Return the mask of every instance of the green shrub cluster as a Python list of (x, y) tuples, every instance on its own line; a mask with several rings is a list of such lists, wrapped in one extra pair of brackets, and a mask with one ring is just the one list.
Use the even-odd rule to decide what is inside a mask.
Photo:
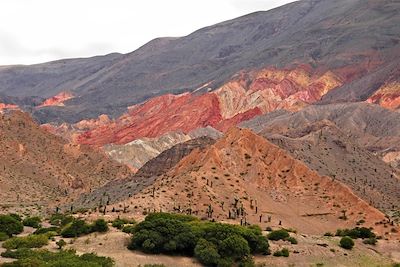
[(60, 228), (55, 226), (51, 226), (53, 227), (44, 228), (40, 228), (36, 230), (33, 234), (37, 235), (42, 234), (44, 234), (50, 232), (55, 232), (59, 233), (60, 232)]
[(7, 249), (29, 248), (39, 248), (43, 246), (48, 244), (49, 235), (45, 234), (41, 234), (43, 235), (32, 235), (21, 237), (13, 237), (5, 241), (2, 246)]
[(40, 228), (41, 226), (41, 219), (38, 217), (28, 217), (23, 220), (23, 225), (26, 226), (27, 226), (35, 228)]
[(0, 242), (7, 240), (9, 237), (6, 233), (2, 232), (0, 232)]
[(74, 219), (73, 221), (66, 226), (65, 227), (61, 232), (61, 236), (66, 238), (77, 237), (85, 235), (94, 232), (105, 232), (109, 230), (107, 222), (103, 219), (99, 219), (94, 222), (93, 224), (89, 224), (87, 223), (83, 220), (78, 219)]
[(123, 230), (124, 225), (127, 224), (136, 224), (136, 222), (132, 219), (120, 218), (115, 219), (112, 223), (112, 226), (116, 228), (121, 230), (122, 228)]
[(251, 261), (251, 254), (265, 254), (269, 253), (269, 245), (267, 239), (262, 236), (260, 227), (248, 227), (233, 225), (200, 221), (192, 216), (163, 213), (154, 213), (147, 216), (145, 220), (135, 226), (131, 242), (128, 247), (130, 249), (138, 249), (148, 253), (182, 254), (196, 257), (202, 263), (209, 266), (230, 266), (235, 262), (241, 263)]
[(49, 220), (51, 224), (55, 226), (59, 226), (61, 227), (65, 226), (70, 223), (74, 221), (75, 219), (73, 216), (66, 214), (57, 213), (52, 215)]
[(368, 228), (364, 227), (356, 227), (352, 229), (338, 229), (336, 233), (336, 236), (342, 236), (340, 237), (348, 236), (354, 239), (362, 238), (363, 239), (368, 238), (372, 238), (376, 237), (376, 234), (372, 232), (372, 230)]
[(280, 257), (289, 257), (289, 250), (287, 248), (283, 248), (282, 250), (275, 251), (273, 254), (273, 256)]
[(98, 256), (92, 253), (84, 254), (80, 256), (76, 254), (75, 250), (69, 250), (56, 252), (52, 252), (45, 250), (18, 249), (14, 251), (7, 251), (1, 254), (4, 257), (14, 258), (18, 260), (10, 263), (4, 263), (1, 267), (16, 267), (39, 266), (58, 266), (91, 267), (110, 267), (114, 266), (114, 262), (111, 258)]
[(281, 230), (275, 230), (269, 233), (267, 236), (269, 240), (277, 241), (278, 240), (284, 240), (290, 237), (289, 232), (283, 229), (279, 229)]
[(13, 235), (21, 233), (23, 230), (23, 225), (20, 220), (17, 219), (20, 218), (14, 215), (0, 215), (0, 232), (4, 233), (8, 236), (10, 237)]

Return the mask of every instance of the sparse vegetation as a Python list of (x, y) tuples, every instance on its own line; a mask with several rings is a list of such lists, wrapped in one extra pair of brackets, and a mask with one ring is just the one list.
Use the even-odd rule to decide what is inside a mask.
[(1, 267), (22, 267), (33, 266), (63, 266), (86, 267), (110, 267), (114, 266), (114, 262), (111, 258), (107, 257), (100, 257), (93, 253), (84, 254), (80, 256), (76, 254), (75, 250), (61, 250), (58, 252), (52, 252), (44, 250), (18, 249), (14, 251), (7, 251), (1, 254), (3, 257), (14, 258), (18, 260), (10, 263), (4, 263)]
[(363, 238), (361, 239), (370, 238), (376, 237), (376, 234), (372, 232), (372, 230), (368, 228), (364, 227), (356, 227), (352, 229), (338, 229), (336, 233), (336, 236), (342, 236), (340, 237), (347, 236), (348, 236), (354, 239)]
[(275, 251), (273, 254), (273, 256), (278, 257), (289, 257), (289, 250), (287, 248), (283, 248), (282, 250)]
[(23, 220), (23, 225), (26, 226), (27, 226), (35, 228), (40, 228), (41, 226), (41, 219), (38, 217), (28, 217)]
[(49, 235), (47, 234), (43, 234), (41, 235), (31, 235), (23, 237), (13, 237), (5, 241), (2, 246), (7, 249), (29, 248), (39, 248), (43, 246), (48, 244)]
[(260, 227), (248, 227), (201, 221), (191, 216), (170, 214), (166, 213), (154, 213), (148, 215), (144, 221), (136, 225), (134, 229), (134, 234), (128, 248), (131, 249), (139, 249), (147, 253), (163, 253), (170, 254), (193, 255), (202, 263), (209, 266), (231, 266), (234, 262), (243, 263), (248, 262), (252, 254), (269, 254), (269, 245), (267, 239), (262, 236)]

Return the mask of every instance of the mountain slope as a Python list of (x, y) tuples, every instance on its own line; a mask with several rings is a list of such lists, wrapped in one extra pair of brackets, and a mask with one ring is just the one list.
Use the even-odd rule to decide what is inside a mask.
[(265, 12), (258, 12), (201, 29), (187, 36), (179, 38), (160, 38), (152, 41), (135, 51), (126, 55), (114, 54), (93, 58), (64, 60), (30, 66), (7, 66), (0, 68), (0, 92), (10, 96), (39, 96), (45, 98), (53, 97), (63, 91), (69, 91), (76, 97), (66, 101), (64, 107), (47, 107), (37, 108), (32, 111), (41, 122), (76, 122), (83, 119), (94, 118), (103, 113), (114, 116), (120, 115), (127, 107), (155, 96), (170, 93), (180, 93), (200, 89), (204, 91), (217, 89), (234, 75), (243, 70), (251, 70), (269, 67), (285, 68), (298, 64), (308, 64), (321, 73), (331, 70), (343, 80), (345, 87), (332, 91), (324, 100), (328, 102), (366, 100), (388, 80), (393, 72), (398, 68), (399, 34), (400, 17), (398, 13), (400, 2), (388, 0), (381, 1), (367, 0), (302, 0)]
[[(279, 222), (285, 227), (292, 227), (303, 233), (321, 233), (342, 227), (354, 225), (358, 220), (362, 219), (366, 221), (365, 225), (374, 227), (377, 231), (382, 232), (384, 227), (374, 224), (385, 220), (384, 215), (353, 194), (351, 190), (339, 182), (327, 177), (320, 176), (305, 165), (291, 157), (288, 153), (248, 130), (231, 129), (226, 135), (215, 143), (202, 150), (194, 150), (166, 173), (155, 178), (153, 184), (132, 195), (118, 195), (126, 200), (114, 204), (116, 190), (104, 191), (110, 194), (111, 204), (108, 208), (126, 207), (126, 212), (138, 212), (157, 210), (172, 211), (189, 213), (218, 220), (228, 220), (229, 214), (237, 221), (241, 219), (251, 223), (258, 223), (261, 215), (262, 223), (267, 222), (269, 215), (272, 221), (267, 225), (278, 226)], [(338, 219), (344, 212), (347, 216), (347, 220)], [(236, 214), (240, 207), (239, 216)], [(108, 190), (106, 185), (103, 190)]]
[(0, 195), (2, 204), (18, 205), (23, 204), (32, 205), (36, 203), (47, 204), (66, 195), (73, 195), (99, 186), (113, 179), (124, 178), (131, 174), (128, 168), (110, 160), (102, 153), (87, 147), (69, 144), (61, 138), (53, 135), (42, 129), (26, 114), (19, 111), (0, 114)]
[(400, 123), (400, 113), (389, 111), (374, 105), (356, 103), (358, 104), (336, 104), (320, 106), (310, 106), (296, 113), (267, 114), (244, 123), (241, 126), (253, 129), (287, 151), (294, 157), (302, 161), (320, 174), (329, 176), (346, 184), (359, 196), (381, 210), (388, 212), (400, 208), (400, 172), (386, 163), (381, 159), (396, 161), (396, 154), (400, 149)]

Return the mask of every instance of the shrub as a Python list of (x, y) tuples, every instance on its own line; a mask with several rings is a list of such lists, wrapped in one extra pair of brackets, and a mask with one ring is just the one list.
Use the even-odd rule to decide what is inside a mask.
[(66, 238), (73, 237), (77, 237), (90, 233), (90, 227), (85, 221), (81, 220), (75, 220), (61, 232), (61, 236)]
[(293, 237), (289, 237), (285, 239), (287, 241), (291, 243), (292, 244), (298, 244), (298, 241)]
[(112, 259), (107, 257), (100, 257), (95, 254), (91, 253), (84, 254), (80, 256), (76, 254), (74, 250), (69, 250), (56, 252), (52, 252), (45, 250), (18, 249), (18, 250), (12, 252), (8, 251), (2, 254), (7, 254), (7, 256), (18, 259), (17, 261), (9, 263), (4, 263), (1, 267), (24, 267), (31, 266), (29, 267), (39, 266), (48, 266), (59, 267), (63, 266), (86, 267), (111, 267), (115, 264)]
[(23, 231), (23, 227), (22, 223), (10, 215), (0, 215), (0, 232), (2, 232), (10, 236), (21, 233)]
[(125, 224), (136, 224), (136, 223), (132, 218), (132, 220), (124, 218), (119, 218), (115, 219), (112, 223), (112, 226), (118, 229), (122, 229), (123, 228)]
[(22, 219), (20, 215), (14, 213), (10, 213), (9, 216), (10, 216), (16, 220), (22, 222)]
[(6, 233), (2, 232), (0, 232), (0, 242), (3, 241), (7, 240), (9, 237)]
[(194, 254), (197, 259), (202, 263), (207, 266), (217, 265), (221, 258), (215, 245), (212, 243), (202, 238), (198, 241), (198, 242), (194, 250)]
[(128, 226), (124, 226), (122, 229), (122, 231), (126, 233), (131, 234), (134, 232), (135, 226), (131, 225), (126, 225)]
[(273, 253), (273, 256), (280, 257), (289, 257), (289, 250), (286, 248), (281, 249), (283, 250), (279, 250)]
[(23, 220), (23, 225), (26, 226), (27, 226), (35, 228), (40, 228), (41, 226), (41, 219), (38, 217), (28, 217)]
[(356, 227), (352, 229), (338, 229), (336, 233), (336, 236), (342, 236), (340, 237), (348, 236), (354, 239), (360, 238), (364, 239), (367, 238), (376, 237), (376, 236), (371, 230), (371, 229), (364, 227)]
[(43, 246), (48, 244), (48, 236), (46, 235), (28, 235), (30, 236), (20, 237), (14, 237), (9, 239), (4, 242), (2, 246), (7, 249), (29, 248), (39, 248)]
[(92, 224), (91, 228), (91, 232), (107, 232), (109, 230), (107, 222), (103, 219), (98, 219)]
[(59, 226), (65, 226), (70, 223), (74, 221), (75, 219), (73, 216), (64, 214), (56, 213), (58, 214), (53, 214), (50, 218), (50, 220), (49, 220), (52, 225)]
[(374, 237), (373, 237), (363, 240), (364, 245), (365, 244), (372, 245), (376, 245), (377, 241), (378, 240)]
[(224, 257), (230, 258), (235, 260), (242, 260), (247, 256), (250, 254), (250, 248), (247, 241), (242, 237), (238, 235), (233, 235), (224, 239), (220, 244), (219, 248), (220, 254)]
[(60, 250), (66, 245), (68, 244), (62, 239), (60, 239), (60, 240), (56, 242), (56, 244)]
[(58, 227), (53, 226), (53, 227), (44, 228), (40, 228), (36, 230), (33, 234), (37, 235), (38, 234), (44, 234), (50, 232), (54, 232), (58, 233), (60, 230), (60, 228)]
[(267, 236), (269, 240), (275, 240), (273, 241), (282, 240), (286, 240), (284, 239), (289, 238), (289, 234), (286, 230), (282, 229), (278, 230), (276, 230), (269, 233)]
[(352, 249), (354, 245), (354, 241), (350, 237), (346, 236), (340, 239), (340, 246), (345, 249), (351, 250)]

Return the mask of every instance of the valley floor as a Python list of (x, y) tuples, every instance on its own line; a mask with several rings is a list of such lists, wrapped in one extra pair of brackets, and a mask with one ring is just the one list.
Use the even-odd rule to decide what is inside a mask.
[[(399, 241), (390, 241), (380, 240), (376, 246), (370, 246), (363, 244), (360, 240), (356, 240), (356, 246), (350, 251), (340, 248), (338, 244), (339, 239), (335, 237), (322, 237), (297, 234), (295, 237), (298, 241), (298, 245), (292, 245), (287, 242), (281, 241), (270, 241), (270, 246), (272, 252), (285, 247), (289, 249), (290, 253), (289, 258), (269, 256), (256, 256), (255, 260), (258, 266), (344, 266), (353, 267), (358, 266), (362, 267), (377, 266), (392, 266), (394, 262), (400, 262), (400, 245)], [(73, 248), (80, 254), (94, 252), (99, 255), (114, 258), (117, 267), (135, 267), (139, 265), (152, 264), (162, 264), (173, 267), (180, 266), (184, 267), (195, 266), (202, 266), (193, 258), (177, 256), (155, 255), (146, 254), (136, 251), (131, 251), (126, 248), (130, 238), (129, 235), (111, 227), (107, 233), (103, 234), (94, 233), (89, 235), (74, 239), (65, 239), (68, 244), (65, 249)], [(52, 251), (56, 251), (57, 247), (55, 243), (60, 237), (57, 237), (55, 241), (51, 241), (46, 248)], [(0, 257), (0, 263), (9, 262), (13, 260)], [(26, 228), (22, 235), (30, 233), (32, 229)], [(5, 251), (1, 247), (0, 252)]]

